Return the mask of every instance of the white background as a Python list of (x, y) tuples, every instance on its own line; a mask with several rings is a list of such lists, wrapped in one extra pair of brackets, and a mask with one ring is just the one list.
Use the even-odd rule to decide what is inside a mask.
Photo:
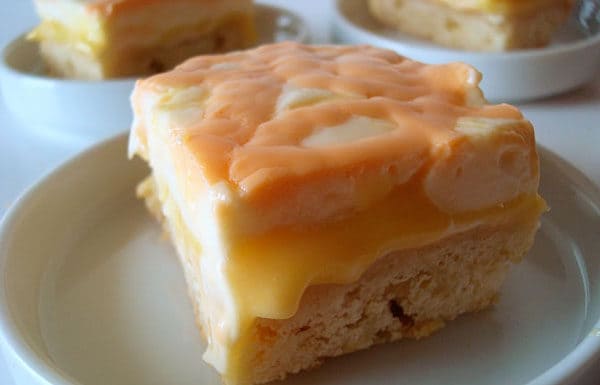
[[(559, 154), (580, 169), (599, 185), (600, 182), (600, 72), (587, 87), (570, 93), (536, 102), (520, 105), (526, 116), (535, 124), (538, 142)], [(19, 194), (42, 175), (91, 143), (72, 140), (30, 131), (13, 120), (0, 99), (0, 215), (2, 215)], [(4, 45), (18, 35), (36, 24), (36, 18), (30, 0), (0, 0), (0, 47)], [(328, 42), (331, 2), (326, 0), (306, 0), (302, 1), (288, 0), (272, 0), (267, 2), (277, 4), (291, 9), (302, 15), (309, 24), (314, 42)], [(600, 384), (600, 361), (592, 364), (592, 369), (577, 385)], [(0, 358), (0, 384), (14, 385), (9, 378), (2, 358)], [(34, 105), (31, 113), (35, 113)]]

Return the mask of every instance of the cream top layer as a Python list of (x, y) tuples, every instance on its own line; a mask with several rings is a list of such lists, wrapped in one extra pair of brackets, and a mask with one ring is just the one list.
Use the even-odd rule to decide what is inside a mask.
[(467, 10), (505, 14), (514, 14), (530, 12), (560, 3), (572, 5), (575, 2), (572, 0), (435, 0), (445, 4), (450, 7)]
[(388, 51), (365, 46), (307, 46), (283, 42), (248, 51), (192, 59), (170, 72), (139, 81), (132, 97), (135, 114), (132, 136), (132, 152), (146, 153), (147, 130), (167, 130), (185, 152), (191, 153), (203, 174), (197, 178), (205, 187), (182, 188), (192, 192), (222, 183), (231, 193), (237, 224), (260, 218), (267, 222), (266, 228), (283, 224), (320, 222), (351, 215), (386, 197), (417, 174), (422, 174), (423, 188), (430, 200), (443, 212), (458, 213), (493, 207), (527, 193), (536, 194), (538, 180), (537, 158), (532, 127), (515, 107), (505, 105), (487, 106), (478, 87), (481, 74), (465, 64), (431, 66), (412, 61)]

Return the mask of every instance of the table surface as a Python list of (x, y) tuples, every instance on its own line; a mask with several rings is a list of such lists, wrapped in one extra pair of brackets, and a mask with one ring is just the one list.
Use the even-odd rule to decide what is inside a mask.
[[(519, 105), (536, 128), (537, 139), (539, 143), (557, 153), (581, 170), (598, 185), (600, 185), (600, 153), (597, 149), (600, 145), (600, 71), (593, 81), (585, 87), (570, 93), (534, 102)], [(67, 138), (47, 135), (43, 136), (18, 124), (9, 114), (0, 100), (0, 214), (1, 216), (22, 191), (46, 173), (75, 154), (83, 150), (93, 143)], [(0, 47), (35, 24), (37, 20), (30, 1), (22, 0), (0, 0)], [(329, 42), (329, 24), (332, 2), (320, 0), (307, 0), (300, 2), (285, 0), (262, 0), (292, 9), (304, 17), (311, 29), (313, 42)], [(600, 362), (599, 362), (574, 385), (590, 385), (600, 383)], [(0, 357), (0, 384), (13, 385), (2, 359)]]

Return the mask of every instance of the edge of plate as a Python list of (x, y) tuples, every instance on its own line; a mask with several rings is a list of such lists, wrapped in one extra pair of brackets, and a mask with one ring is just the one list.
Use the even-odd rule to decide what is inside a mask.
[[(566, 355), (547, 370), (536, 378), (529, 382), (528, 385), (558, 385), (568, 383), (577, 379), (588, 369), (592, 366), (594, 360), (600, 359), (600, 319), (597, 319), (592, 328), (582, 340)], [(582, 186), (590, 193), (595, 201), (600, 202), (600, 187), (574, 166), (559, 155), (545, 147), (538, 145), (538, 152), (543, 153), (544, 157), (568, 174), (569, 178), (576, 181), (577, 185)]]
[(66, 169), (73, 167), (83, 159), (90, 157), (99, 152), (103, 151), (108, 147), (116, 145), (121, 141), (125, 141), (129, 133), (122, 133), (104, 140), (82, 151), (43, 174), (19, 195), (0, 220), (0, 344), (6, 354), (11, 354), (10, 359), (18, 361), (28, 372), (32, 377), (38, 377), (51, 385), (82, 385), (59, 368), (50, 365), (38, 355), (34, 351), (29, 345), (11, 316), (11, 307), (10, 302), (6, 295), (5, 282), (5, 270), (7, 254), (5, 248), (6, 238), (10, 236), (12, 225), (19, 220), (20, 214), (37, 193), (46, 183), (64, 173)]

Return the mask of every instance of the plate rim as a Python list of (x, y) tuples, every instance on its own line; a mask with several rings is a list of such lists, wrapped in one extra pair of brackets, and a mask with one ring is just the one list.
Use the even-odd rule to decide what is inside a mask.
[(50, 365), (35, 352), (26, 341), (26, 335), (21, 332), (11, 315), (11, 302), (6, 293), (6, 266), (8, 255), (6, 248), (6, 239), (10, 237), (15, 223), (17, 223), (21, 214), (44, 186), (78, 164), (82, 160), (104, 151), (109, 147), (118, 145), (122, 141), (127, 139), (129, 133), (121, 133), (96, 143), (61, 162), (55, 167), (45, 172), (31, 183), (16, 199), (9, 207), (0, 220), (0, 346), (5, 354), (11, 354), (11, 358), (17, 359), (20, 364), (32, 375), (38, 377), (52, 385), (84, 385), (66, 373), (59, 367)]
[[(6, 249), (7, 240), (11, 237), (12, 230), (22, 214), (30, 203), (51, 181), (75, 167), (84, 159), (96, 156), (111, 147), (120, 145), (127, 141), (128, 133), (121, 133), (93, 145), (64, 161), (54, 168), (41, 176), (18, 196), (6, 212), (0, 221), (0, 344), (6, 353), (8, 353), (33, 375), (53, 385), (81, 385), (81, 383), (66, 373), (57, 365), (52, 365), (35, 353), (26, 340), (26, 334), (23, 334), (11, 315), (11, 302), (4, 289), (6, 284), (5, 268), (9, 255)], [(528, 383), (532, 385), (555, 385), (578, 378), (583, 372), (591, 366), (594, 360), (600, 359), (600, 336), (593, 335), (593, 331), (600, 327), (600, 317), (580, 342), (570, 351), (552, 366)], [(564, 158), (544, 146), (538, 144), (538, 151), (540, 155), (564, 170), (566, 175), (591, 194), (595, 201), (600, 202), (600, 187), (587, 176)]]

